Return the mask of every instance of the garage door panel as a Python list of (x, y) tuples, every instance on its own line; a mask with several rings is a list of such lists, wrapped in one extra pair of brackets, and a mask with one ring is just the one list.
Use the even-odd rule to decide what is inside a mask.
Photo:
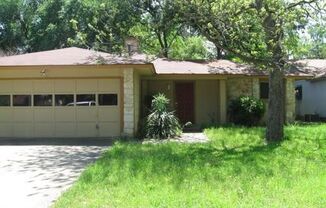
[(96, 92), (98, 89), (98, 85), (97, 80), (93, 80), (84, 79), (80, 80), (76, 80), (76, 92), (79, 93), (89, 93)]
[(52, 108), (34, 108), (34, 121), (37, 122), (43, 121), (44, 122), (52, 122), (54, 118), (54, 113)]
[(55, 121), (58, 122), (75, 122), (75, 117), (76, 109), (73, 107), (65, 107), (61, 108), (55, 108)]
[(2, 123), (1, 121), (0, 126), (0, 137), (6, 137), (10, 136), (8, 137), (12, 136), (12, 123)]
[(9, 80), (4, 80), (0, 82), (0, 93), (12, 93), (13, 91), (13, 81)]
[[(67, 103), (60, 106), (16, 106), (0, 107), (0, 137), (93, 137), (108, 137), (119, 136), (121, 132), (121, 111), (120, 107), (106, 100), (103, 101), (103, 95), (101, 95), (101, 106), (80, 106), (83, 104), (78, 104), (78, 106), (65, 106)], [(0, 94), (5, 95), (72, 95), (76, 98), (78, 94), (117, 94), (120, 99), (120, 79), (45, 79), (43, 80), (6, 80), (0, 81)], [(72, 103), (71, 98), (67, 98), (69, 103)]]
[(13, 113), (11, 108), (0, 108), (0, 122), (9, 122), (13, 121)]
[(33, 81), (33, 89), (34, 93), (53, 93), (54, 91), (54, 84), (52, 80), (35, 80), (37, 81)]
[(16, 122), (33, 122), (33, 109), (31, 108), (14, 108), (13, 111), (13, 121)]
[(55, 125), (55, 136), (58, 137), (75, 137), (76, 135), (76, 123), (74, 122), (57, 122)]
[(54, 91), (57, 93), (70, 93), (75, 91), (76, 86), (76, 82), (73, 80), (55, 80), (54, 83)]
[(97, 111), (96, 107), (90, 107), (84, 106), (86, 107), (81, 107), (76, 109), (76, 120), (78, 121), (82, 121), (90, 122), (88, 121), (96, 122), (97, 120)]
[(82, 137), (97, 137), (97, 131), (98, 131), (96, 127), (96, 124), (92, 122), (86, 122), (82, 123), (77, 123), (77, 136)]
[(99, 119), (100, 123), (102, 121), (119, 122), (120, 120), (120, 111), (118, 107), (99, 107), (99, 111), (98, 116), (99, 114)]
[(115, 122), (103, 122), (99, 123), (99, 136), (102, 137), (110, 137), (119, 136), (120, 134), (120, 127), (119, 123)]
[(33, 90), (33, 84), (31, 80), (14, 80), (13, 83), (13, 89), (14, 93), (31, 93)]
[(13, 136), (16, 137), (32, 137), (34, 136), (33, 125), (32, 123), (23, 122), (21, 123), (14, 123), (13, 128)]
[(98, 80), (98, 91), (101, 92), (105, 92), (118, 93), (120, 90), (120, 79), (102, 79)]
[(37, 137), (53, 137), (54, 135), (54, 127), (53, 123), (44, 122), (40, 123), (36, 122), (35, 124), (34, 122), (34, 136)]

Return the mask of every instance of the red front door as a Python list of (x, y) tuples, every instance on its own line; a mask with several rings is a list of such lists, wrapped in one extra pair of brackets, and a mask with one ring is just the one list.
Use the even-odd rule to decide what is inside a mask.
[(194, 123), (194, 83), (190, 82), (181, 82), (175, 84), (175, 92), (176, 104), (175, 102), (176, 112), (178, 117), (181, 123), (184, 124), (187, 122), (191, 122)]

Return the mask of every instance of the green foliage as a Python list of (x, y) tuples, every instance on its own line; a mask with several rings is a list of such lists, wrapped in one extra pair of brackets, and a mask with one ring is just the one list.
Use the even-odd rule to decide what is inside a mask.
[(157, 94), (159, 95), (155, 95), (152, 101), (152, 104), (150, 113), (147, 117), (146, 126), (145, 128), (146, 132), (146, 137), (151, 138), (156, 138), (161, 139), (172, 138), (179, 135), (181, 131), (181, 127), (178, 120), (175, 115), (173, 111), (168, 111), (167, 107), (169, 103), (169, 101), (164, 94)]
[(169, 57), (173, 59), (182, 60), (201, 60), (208, 59), (212, 58), (213, 54), (210, 53), (205, 46), (205, 40), (203, 37), (199, 36), (193, 36), (184, 38), (180, 37), (179, 36), (171, 47)]
[(27, 38), (28, 46), (28, 51), (40, 51), (49, 50), (53, 49), (60, 48), (67, 46), (67, 39), (72, 33), (68, 25), (63, 17), (62, 11), (61, 11), (65, 4), (65, 0), (49, 0), (45, 1), (37, 7), (35, 14), (32, 14), (32, 20), (29, 29)]
[(206, 129), (205, 132), (211, 142), (204, 144), (182, 144), (170, 142), (159, 144), (117, 143), (83, 173), (77, 182), (55, 202), (54, 208), (101, 207), (200, 207), (206, 208), (221, 207), (287, 207), (291, 208), (304, 207), (325, 207), (326, 173), (326, 124), (306, 125), (287, 126), (285, 130), (286, 140), (278, 144), (266, 145), (264, 141), (264, 128), (225, 127)]
[(141, 2), (140, 6), (142, 9), (142, 14), (141, 22), (143, 26), (147, 27), (148, 31), (150, 31), (150, 35), (154, 36), (158, 42), (160, 47), (160, 51), (159, 55), (167, 58), (169, 56), (170, 48), (176, 37), (180, 34), (182, 27), (182, 22), (180, 21), (178, 12), (173, 0), (146, 0)]
[(15, 0), (1, 0), (0, 3), (0, 49), (1, 49), (5, 51), (15, 51), (12, 49), (16, 49), (16, 46), (23, 46), (24, 44), (24, 36), (23, 32), (21, 28), (22, 26), (22, 22), (20, 18), (20, 13), (19, 11), (20, 9), (18, 0), (14, 1)]
[(124, 38), (128, 36), (130, 28), (140, 21), (141, 11), (138, 0), (101, 0), (97, 1), (87, 0), (80, 0), (76, 1), (68, 0), (6, 0), (0, 2), (0, 49), (8, 51), (13, 50), (25, 52), (39, 51), (65, 47), (70, 46), (77, 46), (85, 48), (92, 48), (108, 52), (121, 52), (123, 48), (123, 44)]
[[(196, 60), (209, 59), (213, 58), (214, 54), (208, 50), (205, 44), (208, 41), (204, 37), (196, 35), (192, 36), (184, 37), (180, 35), (177, 35), (174, 40), (169, 47), (169, 52), (168, 57), (172, 59), (183, 60)], [(162, 49), (158, 39), (151, 31), (151, 29), (141, 24), (137, 24), (137, 25), (130, 29), (130, 34), (138, 38), (140, 42), (140, 49), (143, 53), (151, 55), (157, 55), (161, 54)]]
[[(175, 2), (178, 7), (180, 15), (184, 21), (196, 28), (199, 32), (216, 45), (226, 51), (239, 57), (244, 61), (253, 63), (258, 66), (271, 67), (278, 67), (283, 61), (288, 59), (289, 52), (293, 49), (296, 42), (298, 28), (301, 28), (308, 24), (307, 17), (307, 12), (312, 17), (318, 18), (317, 14), (323, 14), (321, 9), (325, 9), (326, 4), (322, 1), (309, 2), (303, 1), (267, 0), (234, 0), (212, 1), (207, 0), (201, 1), (194, 0), (190, 1), (179, 0)], [(319, 8), (314, 11), (314, 7)]]
[(129, 35), (129, 31), (131, 27), (136, 24), (136, 22), (140, 21), (140, 8), (135, 6), (138, 1), (134, 0), (102, 0), (98, 1), (84, 0), (79, 1), (68, 1), (63, 9), (64, 17), (74, 32), (73, 36), (69, 37), (69, 44), (76, 45), (81, 47), (94, 48), (94, 49), (109, 52), (117, 52), (121, 53), (123, 50), (124, 39)]
[[(101, 0), (97, 1), (89, 0), (1, 0), (0, 5), (0, 49), (11, 52), (31, 52), (71, 46), (76, 46), (86, 48), (92, 48), (103, 51), (122, 53), (124, 38), (130, 35), (135, 36), (141, 40), (141, 47), (143, 52), (175, 59), (200, 59), (210, 57), (200, 35), (204, 36), (221, 48), (227, 46), (224, 50), (231, 49), (228, 54), (237, 55), (255, 57), (255, 60), (265, 60), (270, 54), (267, 48), (264, 31), (261, 24), (267, 13), (263, 8), (260, 12), (246, 8), (253, 4), (251, 0), (203, 1), (182, 1), (181, 7), (179, 1), (165, 0)], [(308, 32), (311, 38), (307, 41), (303, 41), (296, 31), (308, 23), (305, 13), (306, 8), (294, 9), (289, 12), (285, 11), (286, 2), (281, 0), (275, 1), (266, 0), (261, 1), (277, 12), (278, 17), (283, 18), (276, 26), (280, 26), (278, 30), (284, 30), (284, 45), (289, 54), (296, 58), (325, 58), (325, 21), (320, 14), (321, 20), (309, 25)], [(210, 22), (206, 20), (219, 20)], [(221, 28), (222, 24), (226, 28)], [(219, 34), (222, 30), (224, 34)]]
[(265, 110), (265, 106), (264, 102), (253, 97), (247, 96), (242, 96), (238, 98), (233, 100), (232, 100), (229, 106), (228, 111), (231, 121), (236, 124), (241, 125), (250, 126), (254, 126), (258, 124), (264, 114)]

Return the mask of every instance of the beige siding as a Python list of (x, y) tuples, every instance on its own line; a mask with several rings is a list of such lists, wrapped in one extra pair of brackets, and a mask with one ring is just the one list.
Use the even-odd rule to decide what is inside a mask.
[(174, 91), (174, 82), (170, 80), (151, 80), (149, 81), (148, 82), (148, 91), (149, 95), (154, 95), (158, 93), (162, 93), (166, 95), (170, 100), (171, 98), (171, 103), (173, 103)]
[(218, 123), (219, 121), (219, 109), (218, 111), (219, 103), (218, 105), (219, 97), (219, 88), (218, 84), (219, 84), (217, 80), (197, 80), (195, 83), (195, 120), (197, 124), (201, 124)]
[(227, 122), (227, 97), (226, 84), (226, 80), (222, 79), (223, 80), (219, 80), (219, 113), (219, 122), (223, 124)]
[(0, 76), (2, 79), (13, 78), (21, 79), (40, 78), (61, 78), (78, 77), (82, 78), (97, 77), (101, 78), (106, 77), (123, 77), (123, 68), (117, 68), (99, 65), (97, 66), (46, 66), (42, 67), (42, 66), (29, 67), (1, 68), (0, 72)]

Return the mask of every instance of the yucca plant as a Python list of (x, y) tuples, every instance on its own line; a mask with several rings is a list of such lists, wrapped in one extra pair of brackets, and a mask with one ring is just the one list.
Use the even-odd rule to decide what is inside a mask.
[(174, 116), (174, 111), (169, 111), (168, 109), (169, 99), (163, 94), (158, 94), (154, 96), (152, 101), (150, 113), (147, 117), (145, 129), (146, 131), (146, 137), (148, 138), (152, 138), (163, 139), (170, 138), (178, 136), (181, 132), (181, 127), (179, 121), (175, 115)]

